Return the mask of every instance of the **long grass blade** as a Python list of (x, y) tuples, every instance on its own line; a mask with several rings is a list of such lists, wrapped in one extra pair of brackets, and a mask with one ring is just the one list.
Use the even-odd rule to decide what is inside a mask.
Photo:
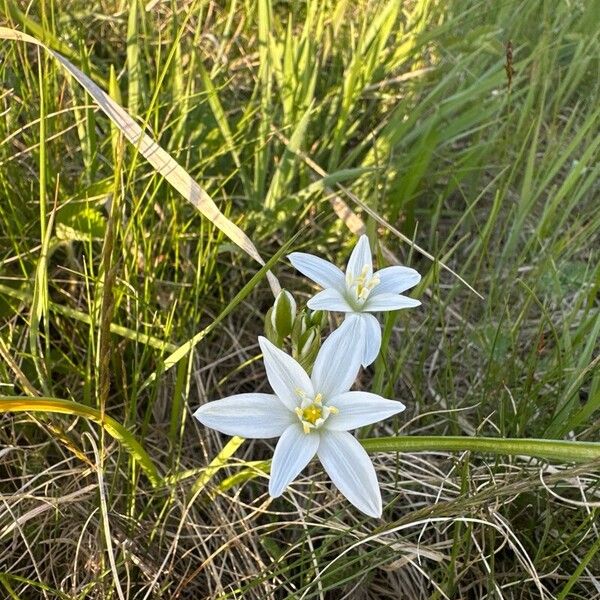
[[(53, 56), (84, 88), (92, 97), (102, 111), (116, 124), (126, 137), (148, 161), (178, 192), (226, 235), (238, 246), (261, 265), (265, 264), (253, 243), (241, 229), (223, 215), (207, 192), (155, 141), (145, 133), (132, 117), (105, 92), (80, 70), (62, 55), (31, 36), (9, 28), (0, 27), (0, 39), (20, 41), (40, 46)], [(275, 276), (270, 272), (266, 274), (274, 296), (279, 292), (280, 286)]]

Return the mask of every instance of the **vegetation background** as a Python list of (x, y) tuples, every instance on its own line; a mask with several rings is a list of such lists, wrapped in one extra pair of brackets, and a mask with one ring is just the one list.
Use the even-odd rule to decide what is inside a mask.
[[(260, 268), (163, 180), (118, 134), (75, 80), (47, 53), (18, 41), (0, 41), (0, 597), (13, 599), (284, 598), (600, 598), (599, 463), (576, 466), (528, 458), (442, 452), (374, 454), (385, 506), (381, 523), (352, 510), (314, 463), (281, 499), (269, 500), (265, 472), (272, 442), (230, 440), (195, 423), (190, 414), (200, 403), (234, 393), (267, 388), (256, 339), (273, 298)], [(423, 308), (387, 317), (384, 351), (358, 384), (403, 401), (409, 408), (397, 418), (369, 429), (369, 436), (401, 434), (475, 435), (596, 440), (600, 429), (599, 296), (600, 1), (596, 0), (403, 1), (135, 0), (2, 0), (0, 25), (29, 32), (72, 61), (112, 95), (174, 156), (269, 259), (284, 247), (314, 252), (343, 263), (364, 220), (382, 266), (396, 259), (425, 275), (415, 292)], [(272, 266), (281, 283), (303, 301), (312, 290), (283, 259)], [(472, 286), (482, 297), (442, 267), (442, 262)]]

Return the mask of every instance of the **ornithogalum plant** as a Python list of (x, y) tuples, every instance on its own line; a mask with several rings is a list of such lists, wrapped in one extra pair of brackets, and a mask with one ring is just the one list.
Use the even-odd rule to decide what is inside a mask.
[[(390, 417), (404, 410), (404, 404), (367, 392), (350, 390), (362, 365), (369, 365), (378, 354), (381, 343), (380, 326), (373, 313), (417, 306), (419, 302), (400, 294), (420, 282), (420, 275), (412, 269), (398, 266), (373, 271), (371, 252), (366, 237), (362, 235), (353, 251), (344, 274), (338, 267), (318, 257), (303, 253), (292, 253), (289, 258), (294, 266), (324, 289), (308, 301), (308, 309), (298, 310), (296, 301), (289, 291), (281, 291), (265, 318), (265, 332), (268, 338), (259, 338), (267, 377), (274, 394), (244, 393), (207, 403), (195, 412), (196, 419), (225, 434), (251, 438), (278, 438), (271, 466), (269, 492), (272, 497), (280, 496), (316, 454), (334, 483), (352, 504), (369, 516), (380, 517), (382, 513), (382, 500), (374, 467), (365, 450), (394, 452), (411, 450), (478, 451), (514, 455), (528, 455), (568, 461), (591, 461), (600, 457), (600, 444), (591, 442), (450, 436), (407, 436), (367, 439), (361, 444), (349, 431)], [(325, 324), (324, 311), (339, 311), (345, 313), (344, 322), (321, 344), (321, 333)], [(293, 357), (283, 350), (288, 345)]]
[[(316, 454), (333, 482), (352, 504), (369, 516), (381, 517), (382, 501), (375, 470), (364, 448), (349, 431), (390, 417), (404, 410), (403, 403), (363, 391), (350, 391), (361, 367), (372, 363), (381, 348), (381, 331), (379, 323), (373, 313), (417, 306), (419, 302), (400, 294), (420, 281), (420, 275), (412, 269), (395, 265), (373, 273), (372, 258), (367, 237), (362, 235), (351, 255), (345, 274), (335, 265), (310, 254), (294, 253), (288, 257), (296, 268), (325, 289), (308, 301), (308, 308), (317, 312), (298, 311), (293, 295), (285, 290), (278, 295), (265, 320), (265, 331), (269, 339), (259, 337), (267, 378), (274, 394), (256, 392), (239, 394), (204, 404), (193, 415), (202, 423), (225, 434), (251, 438), (278, 438), (271, 466), (269, 492), (272, 497), (279, 497)], [(322, 310), (347, 312), (344, 322), (320, 346), (321, 328), (324, 323)], [(282, 350), (287, 340), (291, 345), (292, 357)]]

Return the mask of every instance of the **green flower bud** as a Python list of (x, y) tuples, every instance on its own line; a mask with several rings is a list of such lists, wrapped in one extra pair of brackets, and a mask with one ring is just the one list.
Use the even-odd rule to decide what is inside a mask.
[(313, 326), (308, 329), (299, 339), (297, 354), (297, 359), (303, 368), (309, 372), (313, 365), (321, 345), (320, 332), (318, 328)]
[(318, 349), (320, 345), (320, 339), (319, 341), (318, 331), (316, 327), (311, 327), (302, 336), (300, 340), (299, 349), (299, 355), (301, 358), (307, 356), (314, 346)]
[(307, 330), (311, 326), (310, 321), (308, 316), (303, 311), (295, 320), (292, 331), (292, 344), (295, 351), (297, 351), (299, 347), (301, 337)]
[(327, 315), (325, 311), (321, 310), (318, 310), (311, 313), (310, 320), (311, 324), (321, 328), (325, 325), (327, 319)]
[(282, 343), (277, 331), (273, 326), (273, 322), (272, 315), (274, 310), (272, 306), (268, 311), (265, 318), (264, 327), (265, 336), (266, 336), (268, 340), (278, 347), (281, 347)]
[(276, 331), (280, 338), (284, 338), (290, 334), (292, 330), (296, 316), (296, 303), (291, 293), (286, 290), (282, 290), (278, 295), (275, 301), (270, 317), (272, 327)]

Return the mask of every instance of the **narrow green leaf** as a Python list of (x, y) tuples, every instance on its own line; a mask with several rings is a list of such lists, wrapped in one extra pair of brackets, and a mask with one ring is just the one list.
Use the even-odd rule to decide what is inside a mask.
[(584, 462), (600, 460), (600, 443), (557, 440), (471, 437), (463, 436), (400, 436), (396, 437), (370, 438), (360, 440), (367, 452), (417, 452), (421, 451), (430, 452), (438, 451), (455, 452), (471, 451), (496, 455), (522, 455), (566, 462)]
[(127, 31), (127, 63), (128, 85), (128, 110), (133, 115), (139, 114), (140, 96), (140, 80), (141, 76), (140, 59), (138, 11), (138, 0), (130, 0), (129, 5), (129, 13)]

